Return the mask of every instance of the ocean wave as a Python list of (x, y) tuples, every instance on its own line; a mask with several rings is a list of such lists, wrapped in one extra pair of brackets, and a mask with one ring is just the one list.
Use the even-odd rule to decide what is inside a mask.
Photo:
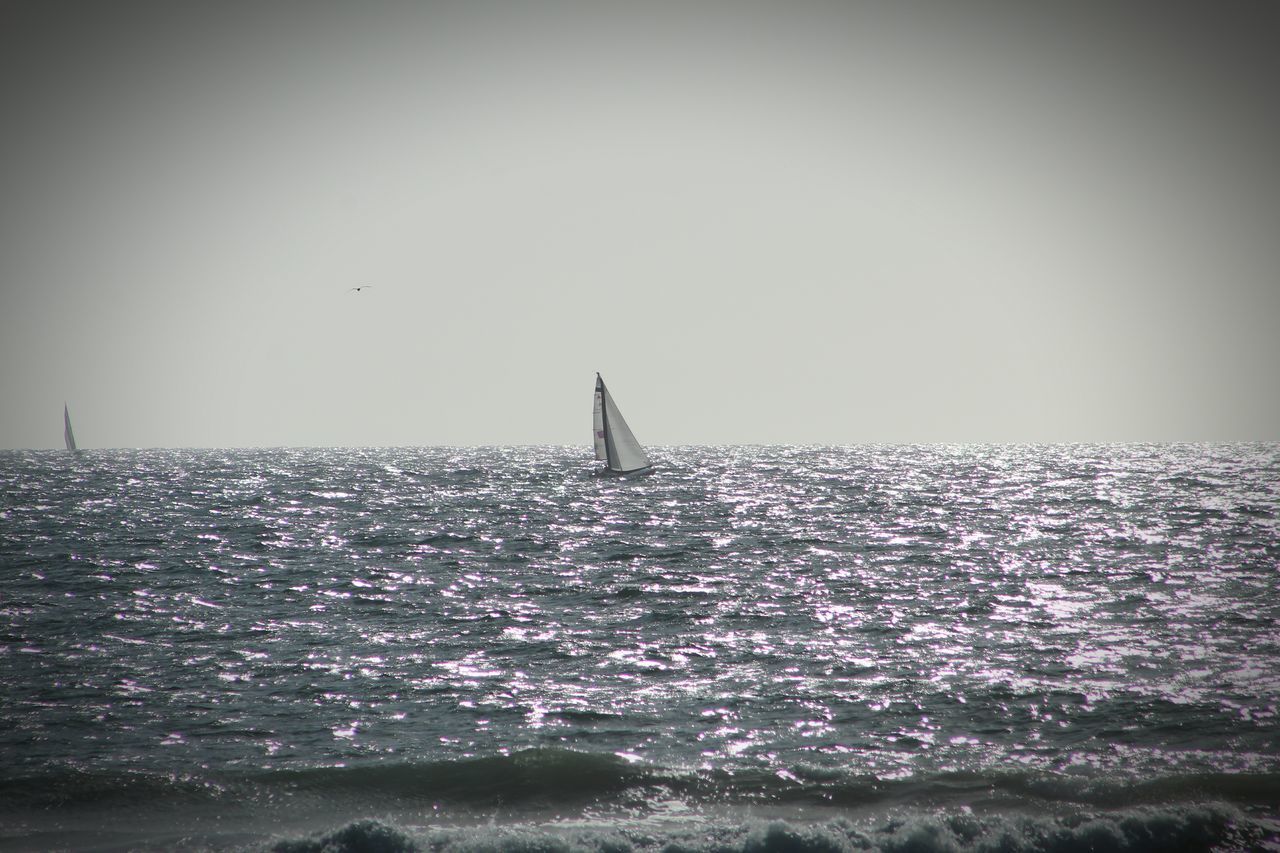
[(126, 807), (138, 804), (155, 804), (178, 805), (217, 800), (228, 795), (227, 786), (211, 779), (188, 774), (169, 774), (124, 770), (93, 771), (66, 767), (0, 778), (0, 815), (17, 813), (104, 807)]
[(654, 773), (613, 756), (566, 750), (536, 749), (509, 754), (460, 760), (413, 764), (375, 764), (340, 768), (332, 767), (299, 770), (273, 771), (252, 778), (261, 784), (303, 792), (333, 794), (357, 792), (363, 796), (380, 795), (401, 799), (461, 804), (474, 809), (503, 805), (524, 805), (547, 801), (562, 803), (608, 799), (623, 792), (652, 784), (656, 777)]
[(840, 853), (856, 851), (884, 851), (888, 853), (958, 853), (962, 851), (1014, 853), (1089, 851), (1096, 853), (1150, 851), (1234, 851), (1280, 849), (1280, 826), (1249, 817), (1228, 806), (1205, 805), (1054, 817), (950, 815), (909, 817), (865, 824), (842, 818), (818, 822), (763, 821), (725, 822), (691, 822), (658, 828), (625, 823), (559, 826), (546, 824), (440, 828), (406, 828), (367, 818), (333, 830), (301, 838), (278, 839), (263, 848), (274, 853), (411, 853), (422, 850), (444, 853), (644, 853)]
[(524, 811), (623, 807), (642, 812), (654, 803), (680, 802), (698, 807), (737, 806), (829, 809), (834, 808), (963, 808), (1018, 809), (1042, 812), (1080, 808), (1131, 808), (1177, 806), (1214, 802), (1280, 818), (1280, 773), (1195, 773), (1139, 778), (1006, 771), (923, 773), (897, 779), (847, 773), (837, 768), (800, 766), (789, 769), (679, 769), (646, 764), (611, 754), (542, 748), (490, 756), (432, 762), (376, 762), (358, 765), (177, 774), (57, 769), (0, 779), (0, 811), (167, 802), (177, 804), (223, 801), (277, 803), (295, 800), (347, 803), (353, 807), (445, 805), (461, 814), (485, 814), (497, 809)]

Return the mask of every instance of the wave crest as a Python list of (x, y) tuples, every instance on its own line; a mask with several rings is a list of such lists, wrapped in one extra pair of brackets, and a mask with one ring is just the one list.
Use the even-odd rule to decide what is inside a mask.
[(794, 823), (783, 821), (688, 825), (657, 832), (644, 828), (602, 825), (585, 828), (562, 828), (543, 826), (494, 826), (436, 829), (407, 829), (373, 820), (357, 821), (332, 831), (305, 838), (279, 840), (267, 848), (272, 853), (416, 853), (423, 850), (444, 853), (755, 853), (852, 853), (856, 851), (882, 851), (886, 853), (995, 853), (1023, 853), (1089, 851), (1096, 853), (1138, 853), (1142, 851), (1239, 851), (1263, 849), (1280, 843), (1280, 827), (1250, 818), (1228, 806), (1206, 805), (1182, 808), (1140, 809), (1112, 814), (1081, 815), (1067, 818), (979, 817), (970, 814), (902, 819), (871, 827), (840, 818), (821, 823)]

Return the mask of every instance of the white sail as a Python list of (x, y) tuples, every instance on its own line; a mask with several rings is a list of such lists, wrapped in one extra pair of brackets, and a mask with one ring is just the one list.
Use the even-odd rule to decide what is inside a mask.
[(614, 472), (627, 473), (641, 470), (651, 466), (650, 459), (631, 431), (599, 374), (597, 374), (594, 410), (593, 414), (596, 431), (595, 445), (597, 458), (606, 462), (607, 469)]
[(66, 449), (73, 451), (77, 449), (69, 415), (69, 410), (64, 402), (64, 437)]
[(593, 439), (596, 459), (600, 461), (607, 461), (607, 447), (605, 437), (604, 412), (603, 403), (604, 387), (601, 379), (597, 373), (597, 381), (594, 395), (593, 416)]

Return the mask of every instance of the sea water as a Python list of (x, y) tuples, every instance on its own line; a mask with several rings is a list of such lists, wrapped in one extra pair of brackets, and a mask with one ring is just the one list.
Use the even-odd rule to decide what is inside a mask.
[(592, 851), (1280, 849), (1280, 444), (658, 448), (649, 476), (600, 478), (582, 448), (164, 450), (0, 453), (0, 845), (8, 850), (585, 850)]

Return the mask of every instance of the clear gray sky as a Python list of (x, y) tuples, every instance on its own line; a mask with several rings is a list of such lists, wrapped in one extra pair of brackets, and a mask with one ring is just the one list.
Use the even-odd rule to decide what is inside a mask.
[(5, 2), (0, 14), (0, 448), (59, 447), (66, 400), (82, 447), (588, 443), (593, 373), (600, 371), (644, 444), (1080, 441), (1280, 439), (1280, 4), (1272, 2), (558, 2)]

